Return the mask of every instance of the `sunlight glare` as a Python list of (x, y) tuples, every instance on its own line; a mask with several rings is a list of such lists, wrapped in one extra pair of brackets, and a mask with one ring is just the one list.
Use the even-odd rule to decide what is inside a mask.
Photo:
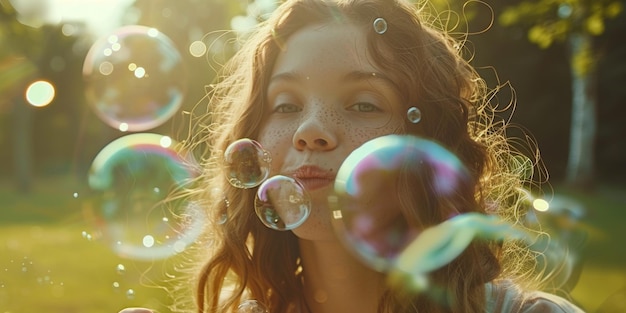
[(32, 83), (26, 90), (26, 98), (27, 102), (33, 106), (38, 107), (42, 107), (46, 106), (51, 103), (55, 96), (55, 90), (54, 86), (50, 83), (46, 81), (41, 80)]

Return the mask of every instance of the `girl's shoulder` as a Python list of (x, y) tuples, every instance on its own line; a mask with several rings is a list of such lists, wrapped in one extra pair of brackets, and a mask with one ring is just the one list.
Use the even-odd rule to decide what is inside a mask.
[(541, 312), (550, 313), (584, 313), (584, 311), (569, 301), (559, 296), (541, 291), (526, 291), (510, 281), (499, 281), (486, 284), (487, 309), (486, 312), (491, 313), (537, 313)]

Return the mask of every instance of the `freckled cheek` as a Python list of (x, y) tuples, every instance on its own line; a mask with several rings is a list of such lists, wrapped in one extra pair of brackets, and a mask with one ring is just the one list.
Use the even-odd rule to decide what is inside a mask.
[(295, 129), (293, 125), (286, 125), (282, 127), (270, 127), (261, 130), (258, 140), (265, 150), (269, 152), (272, 158), (271, 166), (272, 168), (271, 173), (275, 174), (279, 172), (283, 162), (286, 153), (292, 145), (292, 140)]
[(395, 132), (397, 128), (392, 126), (387, 126), (383, 127), (376, 128), (364, 127), (354, 127), (351, 131), (347, 133), (348, 138), (347, 139), (351, 146), (355, 147), (355, 149), (363, 144), (368, 141), (379, 137), (391, 134)]

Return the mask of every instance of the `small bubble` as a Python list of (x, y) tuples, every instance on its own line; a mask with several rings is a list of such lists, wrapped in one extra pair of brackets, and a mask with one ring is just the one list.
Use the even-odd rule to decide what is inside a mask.
[(228, 219), (228, 215), (225, 211), (224, 213), (220, 214), (217, 223), (218, 225), (222, 225), (226, 223)]
[(134, 300), (135, 295), (135, 291), (132, 289), (128, 289), (126, 292), (126, 296), (127, 298), (132, 300), (133, 298)]
[(259, 185), (268, 177), (271, 158), (269, 152), (265, 151), (259, 143), (250, 139), (244, 138), (236, 141), (230, 144), (224, 153), (224, 157), (227, 168), (227, 174), (229, 183), (234, 187), (246, 189), (255, 187)]
[(420, 122), (422, 117), (421, 111), (417, 108), (416, 107), (412, 107), (407, 110), (407, 117), (411, 123), (416, 124)]
[(387, 30), (387, 23), (385, 19), (380, 17), (374, 20), (373, 25), (375, 32), (379, 34), (384, 34)]
[(255, 201), (255, 210), (259, 218), (267, 227), (278, 230), (290, 230), (296, 228), (306, 221), (310, 213), (310, 199), (303, 186), (296, 180), (290, 177), (280, 175), (276, 175), (265, 181), (258, 189)]
[(125, 274), (125, 272), (126, 270), (124, 265), (122, 264), (118, 264), (116, 267), (116, 269), (117, 273), (121, 275)]
[(79, 196), (78, 192), (74, 192), (73, 195), (74, 198), (78, 198)]

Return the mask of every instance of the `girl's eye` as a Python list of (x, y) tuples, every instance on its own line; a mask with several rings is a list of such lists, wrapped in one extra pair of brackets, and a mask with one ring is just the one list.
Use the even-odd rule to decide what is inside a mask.
[(350, 109), (360, 112), (376, 112), (381, 111), (377, 106), (371, 103), (367, 102), (360, 102), (353, 104)]
[(294, 104), (287, 103), (283, 103), (275, 107), (274, 112), (281, 113), (291, 113), (300, 112), (301, 110), (301, 108)]

